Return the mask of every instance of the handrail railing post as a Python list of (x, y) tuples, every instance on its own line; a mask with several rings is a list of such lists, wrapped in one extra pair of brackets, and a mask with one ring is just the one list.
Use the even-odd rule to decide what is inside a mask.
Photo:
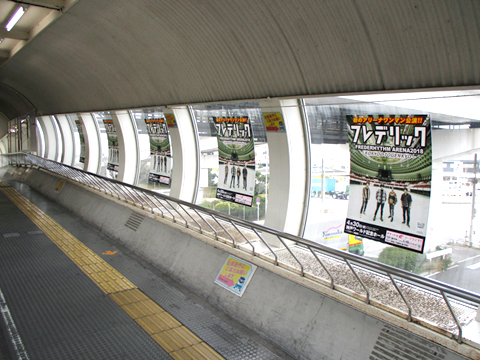
[(278, 266), (278, 257), (274, 251), (271, 247), (266, 240), (264, 240), (260, 233), (256, 230), (258, 229), (253, 228), (254, 231), (261, 240), (267, 247), (274, 256), (275, 258), (274, 265)]
[(344, 258), (344, 260), (352, 271), (355, 276), (360, 283), (361, 285), (364, 289), (366, 293), (366, 303), (369, 304), (370, 302), (370, 293), (369, 291), (359, 276), (354, 269), (350, 263), (348, 259)]
[(253, 245), (240, 230), (234, 222), (231, 222), (231, 223), (235, 228), (243, 237), (249, 244), (252, 248), (252, 255), (255, 256), (255, 249)]
[(329, 277), (330, 277), (331, 281), (331, 286), (330, 284), (331, 289), (335, 289), (334, 284), (334, 278), (330, 272), (319, 258), (317, 254), (314, 252), (310, 246), (308, 246), (309, 249), (312, 253), (316, 259), (320, 264), (326, 272)]
[(183, 211), (199, 226), (199, 232), (202, 233), (202, 228), (201, 226), (189, 212), (185, 210), (183, 206), (182, 205), (178, 203), (178, 204)]
[(218, 232), (213, 228), (214, 227), (207, 222), (205, 218), (204, 219), (202, 215), (196, 210), (198, 209), (193, 208), (193, 210), (207, 225), (211, 228), (215, 235), (215, 240), (218, 240)]
[(301, 275), (303, 278), (304, 274), (304, 269), (303, 265), (294, 254), (288, 246), (282, 239), (279, 235), (276, 235), (277, 237), (282, 243), (285, 247), (290, 253), (296, 261), (297, 261), (301, 268)]
[(233, 243), (233, 247), (235, 247), (235, 239), (225, 227), (218, 221), (214, 215), (212, 215), (212, 217), (217, 223), (231, 238)]
[[(175, 224), (176, 222), (175, 217), (173, 213), (158, 199), (155, 195), (153, 195), (156, 200), (163, 206), (172, 217), (172, 220)], [(162, 217), (164, 217), (163, 215), (163, 211), (162, 213)]]
[(393, 284), (400, 295), (405, 303), (408, 309), (408, 316), (407, 321), (411, 322), (412, 320), (412, 309), (410, 305), (406, 299), (403, 293), (396, 283), (395, 279), (393, 277), (389, 272), (388, 275), (390, 278)]
[(168, 200), (169, 199), (165, 199), (165, 200), (167, 203), (172, 209), (173, 210), (185, 221), (185, 225), (188, 229), (188, 222), (186, 218), (173, 206), (171, 204)]
[(460, 345), (463, 341), (463, 331), (460, 323), (455, 313), (452, 308), (450, 303), (444, 291), (441, 291), (441, 293), (450, 312), (453, 317), (456, 324), (458, 328), (458, 338), (457, 340)]

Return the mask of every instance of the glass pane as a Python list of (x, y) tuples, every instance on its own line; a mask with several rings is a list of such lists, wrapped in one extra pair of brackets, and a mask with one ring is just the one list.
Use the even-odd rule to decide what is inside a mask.
[(38, 156), (43, 157), (45, 156), (45, 139), (43, 129), (41, 126), (39, 121), (37, 119), (36, 121), (37, 135), (38, 139), (37, 144), (37, 150)]
[(113, 179), (117, 179), (118, 172), (113, 169), (108, 169), (109, 161), (114, 164), (114, 156), (113, 147), (109, 143), (107, 132), (105, 125), (105, 121), (111, 121), (112, 119), (110, 112), (99, 112), (91, 114), (96, 122), (97, 122), (100, 135), (100, 148), (101, 158), (99, 175), (105, 176)]
[(137, 126), (140, 157), (140, 170), (138, 186), (148, 189), (160, 192), (166, 195), (170, 195), (170, 183), (159, 181), (160, 177), (170, 179), (173, 162), (173, 158), (171, 154), (170, 140), (166, 125), (162, 129), (167, 132), (166, 137), (162, 134), (162, 138), (166, 144), (168, 139), (168, 149), (158, 149), (155, 138), (149, 134), (147, 121), (150, 125), (152, 121), (165, 120), (165, 116), (161, 108), (151, 108), (147, 109), (140, 109), (132, 110), (131, 114)]
[[(265, 127), (261, 110), (258, 102), (245, 102), (243, 103), (213, 104), (193, 106), (192, 110), (196, 121), (200, 139), (200, 182), (197, 203), (205, 207), (234, 216), (252, 221), (264, 222), (268, 198), (269, 160)], [(254, 140), (256, 171), (255, 181), (254, 202), (252, 207), (245, 206), (216, 198), (216, 193), (218, 181), (224, 182), (225, 178), (219, 179), (220, 173), (219, 169), (218, 146), (214, 124), (212, 120), (213, 117), (244, 117), (248, 117), (251, 125)]]
[[(468, 91), (434, 92), (368, 95), (311, 99), (304, 100), (311, 133), (312, 165), (312, 190), (305, 237), (313, 241), (341, 249), (351, 250), (378, 261), (427, 276), (480, 293), (480, 285), (474, 279), (472, 269), (480, 268), (480, 264), (476, 257), (480, 255), (480, 223), (477, 214), (479, 184), (477, 186), (478, 161), (476, 140), (480, 122), (478, 107), (480, 100), (480, 91)], [(429, 211), (425, 255), (371, 240), (358, 238), (354, 241), (342, 233), (349, 199), (348, 177), (350, 164), (346, 123), (346, 115), (429, 115), (431, 120), (433, 164), (430, 205), (429, 209), (414, 209)], [(385, 207), (384, 225), (391, 222), (403, 220), (400, 193), (391, 218), (387, 218), (389, 207)], [(376, 202), (373, 190), (367, 213), (375, 210)], [(411, 203), (412, 209), (420, 204)]]
[(63, 150), (63, 138), (61, 134), (58, 122), (55, 116), (50, 116), (55, 132), (56, 144), (56, 157), (55, 161), (60, 162), (61, 162)]
[(84, 169), (85, 155), (85, 145), (84, 130), (83, 125), (79, 118), (77, 114), (67, 114), (66, 117), (70, 124), (73, 133), (74, 143), (74, 157), (73, 166), (77, 168), (82, 170)]

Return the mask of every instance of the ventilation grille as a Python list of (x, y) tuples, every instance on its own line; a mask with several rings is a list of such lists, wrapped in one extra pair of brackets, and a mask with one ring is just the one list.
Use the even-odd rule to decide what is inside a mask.
[(145, 217), (146, 216), (133, 212), (125, 224), (125, 226), (129, 228), (134, 231), (138, 231), (137, 230), (143, 221)]
[(379, 336), (372, 352), (369, 358), (371, 360), (382, 360), (387, 359), (408, 360), (417, 359), (436, 360), (445, 359), (447, 354), (445, 349), (419, 337), (405, 332), (392, 326), (386, 325), (382, 330)]

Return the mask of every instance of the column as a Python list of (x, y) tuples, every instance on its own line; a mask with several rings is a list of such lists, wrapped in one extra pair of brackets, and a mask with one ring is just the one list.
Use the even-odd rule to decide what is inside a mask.
[(45, 154), (44, 157), (51, 160), (56, 160), (57, 154), (57, 148), (56, 133), (54, 125), (51, 118), (48, 116), (38, 116), (38, 120), (43, 131), (44, 137)]
[(63, 139), (63, 144), (61, 162), (67, 165), (72, 166), (74, 162), (75, 151), (74, 146), (74, 142), (73, 131), (67, 118), (66, 115), (58, 115), (56, 116), (58, 123)]
[(119, 143), (119, 163), (118, 180), (130, 184), (134, 184), (138, 173), (138, 164), (139, 152), (136, 132), (129, 112), (125, 110), (121, 111), (112, 111), (111, 113), (112, 119), (116, 129)]
[(169, 127), (169, 131), (171, 142), (173, 164), (171, 181), (170, 196), (193, 203), (195, 203), (196, 194), (198, 189), (199, 163), (199, 153), (198, 136), (194, 122), (189, 111), (188, 107), (174, 107), (163, 109), (165, 116), (174, 115), (175, 119), (175, 126)]
[(94, 119), (90, 113), (81, 113), (78, 118), (82, 121), (85, 140), (85, 163), (84, 170), (90, 172), (94, 173), (98, 173), (100, 164), (100, 155), (101, 157), (98, 129)]
[[(305, 124), (297, 100), (273, 100), (268, 99), (260, 102), (262, 113), (278, 113), (282, 115), (286, 131), (267, 131), (267, 138), (270, 160), (270, 178), (268, 207), (264, 225), (281, 231), (300, 236), (303, 234), (304, 222), (308, 205), (308, 194), (307, 187), (310, 169), (309, 165), (308, 146)], [(267, 239), (273, 246), (280, 246), (279, 241), (273, 238)]]

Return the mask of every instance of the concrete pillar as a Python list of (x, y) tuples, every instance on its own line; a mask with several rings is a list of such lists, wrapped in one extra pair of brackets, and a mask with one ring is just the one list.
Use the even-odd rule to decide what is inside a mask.
[[(269, 147), (270, 165), (268, 206), (265, 221), (266, 226), (295, 235), (303, 235), (304, 221), (308, 205), (308, 195), (307, 186), (310, 172), (308, 150), (308, 140), (305, 135), (306, 131), (304, 122), (297, 100), (266, 100), (259, 102), (263, 113), (281, 113), (283, 118), (286, 131), (267, 131), (267, 142)], [(281, 245), (277, 239), (265, 239), (275, 246)]]
[(442, 244), (445, 240), (442, 233), (442, 224), (437, 221), (437, 215), (443, 211), (442, 201), (443, 181), (443, 161), (437, 161), (432, 161), (432, 172), (431, 189), (427, 232), (426, 236), (427, 242), (426, 240), (424, 252), (428, 252), (435, 251), (436, 246)]
[(73, 130), (66, 116), (67, 115), (58, 115), (56, 116), (58, 123), (63, 139), (63, 144), (61, 162), (67, 165), (73, 166), (74, 161), (75, 152), (74, 145), (74, 141)]
[(44, 137), (44, 157), (51, 160), (55, 161), (57, 157), (57, 144), (56, 133), (54, 125), (51, 118), (48, 116), (39, 116), (38, 120), (43, 131)]
[(188, 107), (175, 107), (162, 109), (168, 121), (168, 115), (174, 115), (175, 125), (169, 129), (171, 144), (173, 164), (171, 180), (170, 196), (186, 201), (194, 203), (198, 187), (199, 175), (199, 151), (198, 134)]
[(0, 113), (0, 138), (3, 138), (8, 132), (8, 118), (2, 113)]
[(28, 151), (34, 154), (37, 154), (38, 139), (37, 138), (37, 123), (36, 116), (34, 111), (32, 111), (32, 112), (28, 114), (26, 118), (28, 122), (29, 126), (29, 143), (27, 149), (22, 149)]
[(94, 173), (98, 173), (101, 162), (100, 155), (101, 157), (100, 147), (100, 143), (98, 129), (97, 125), (94, 119), (90, 113), (80, 113), (79, 116), (79, 120), (82, 121), (85, 140), (85, 163), (84, 170), (90, 172)]
[(119, 163), (118, 180), (130, 184), (134, 184), (138, 171), (139, 161), (138, 146), (135, 128), (132, 122), (132, 120), (128, 111), (122, 110), (124, 111), (112, 111), (111, 115), (117, 134), (119, 146)]

